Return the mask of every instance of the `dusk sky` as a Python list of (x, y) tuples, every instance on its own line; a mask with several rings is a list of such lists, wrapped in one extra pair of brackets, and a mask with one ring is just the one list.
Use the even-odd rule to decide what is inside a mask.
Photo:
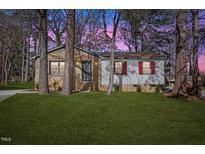
[[(199, 63), (199, 67), (200, 71), (201, 72), (205, 73), (205, 53), (204, 48), (202, 52), (201, 50), (200, 53), (204, 53), (203, 55), (199, 55), (199, 60), (198, 58)], [(119, 49), (121, 50), (128, 51), (128, 48), (121, 39), (117, 39), (117, 40), (116, 44)], [(49, 32), (49, 36), (54, 39), (55, 39), (55, 37), (53, 33), (51, 32)], [(110, 26), (109, 25), (109, 30), (110, 30), (109, 34), (111, 35), (111, 31), (112, 27)], [(64, 43), (65, 40), (65, 33), (62, 39)], [(55, 46), (51, 45), (51, 49), (52, 48)]]
[[(205, 73), (205, 49), (204, 47), (200, 47), (200, 49), (199, 53), (200, 53), (198, 61), (199, 61), (199, 67), (200, 71)], [(128, 51), (128, 47), (125, 44), (123, 40), (118, 37), (117, 36), (116, 45), (119, 50), (126, 51)], [(108, 23), (107, 30), (108, 34), (111, 38), (112, 34), (112, 27), (111, 23), (110, 26)], [(200, 19), (199, 22), (199, 26), (204, 28), (205, 26), (205, 19)], [(55, 35), (51, 32), (53, 31), (49, 31), (49, 34), (48, 34), (52, 40), (55, 40)], [(165, 26), (161, 28), (163, 30), (161, 31), (166, 31), (170, 29), (170, 26), (169, 28)], [(200, 15), (199, 14), (199, 18), (205, 16), (205, 11), (202, 11)], [(64, 34), (63, 33), (62, 42), (65, 42), (65, 39), (66, 35)], [(50, 44), (50, 48), (56, 47), (54, 45)], [(171, 27), (171, 29), (174, 29), (174, 27)], [(118, 35), (120, 35), (119, 33)]]

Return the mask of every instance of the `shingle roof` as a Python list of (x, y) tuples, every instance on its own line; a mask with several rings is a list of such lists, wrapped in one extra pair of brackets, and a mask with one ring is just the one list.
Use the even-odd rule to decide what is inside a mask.
[[(166, 57), (161, 55), (159, 53), (149, 52), (142, 52), (138, 53), (134, 52), (115, 52), (115, 59), (163, 59)], [(90, 54), (94, 56), (99, 57), (103, 59), (107, 59), (110, 58), (110, 52), (99, 52), (97, 53), (83, 49), (79, 47), (75, 47), (77, 46), (73, 47), (75, 48), (82, 51)], [(59, 46), (49, 50), (48, 53), (55, 52), (53, 51), (59, 50), (65, 48), (65, 45), (60, 45), (62, 46)], [(41, 55), (39, 54), (38, 54), (33, 57), (35, 59), (39, 57)]]
[[(95, 53), (81, 48), (80, 47), (76, 47), (76, 45), (74, 48), (82, 51), (90, 54), (94, 56), (99, 57), (98, 54)], [(54, 51), (62, 49), (65, 49), (65, 45), (61, 45), (61, 46), (56, 47), (49, 50), (48, 49), (48, 53), (54, 52)], [(35, 59), (39, 57), (41, 55), (39, 54), (35, 55), (33, 58)]]
[[(133, 52), (115, 52), (115, 59), (163, 59), (166, 57), (164, 56), (163, 56), (158, 53), (152, 53), (154, 52), (150, 53), (144, 52), (139, 53)], [(111, 53), (110, 55), (110, 52), (101, 52), (103, 53), (99, 53), (99, 57), (100, 56), (105, 59), (110, 57)]]

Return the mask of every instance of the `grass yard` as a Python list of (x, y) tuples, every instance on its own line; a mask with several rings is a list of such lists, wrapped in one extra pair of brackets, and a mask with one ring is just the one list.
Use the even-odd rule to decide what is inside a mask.
[(6, 85), (7, 84), (0, 84), (0, 90), (10, 90), (25, 89), (34, 89), (34, 83), (30, 82), (25, 83), (21, 83), (13, 82), (15, 83), (10, 83)]
[[(69, 97), (55, 93), (47, 95), (29, 94), (19, 94), (0, 103), (0, 130), (1, 144), (205, 144), (205, 102), (200, 101), (196, 102), (191, 102), (180, 100), (167, 98), (161, 94), (155, 93), (151, 94), (141, 93), (115, 93), (109, 97), (100, 92), (94, 92), (90, 93), (77, 93)], [(2, 141), (2, 137), (11, 139), (11, 141)]]

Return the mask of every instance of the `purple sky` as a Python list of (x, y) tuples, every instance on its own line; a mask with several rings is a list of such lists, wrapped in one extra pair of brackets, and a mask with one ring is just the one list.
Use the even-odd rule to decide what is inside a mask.
[(198, 64), (199, 62), (199, 66), (200, 72), (201, 72), (205, 73), (205, 55), (201, 55), (200, 57), (199, 55), (199, 61)]
[[(205, 73), (205, 55), (200, 55), (198, 60), (200, 72), (201, 72)], [(117, 48), (124, 51), (128, 51), (128, 48), (124, 43), (122, 39), (117, 38), (116, 43)], [(111, 38), (112, 34), (112, 26), (108, 26), (107, 29), (108, 34)], [(49, 31), (48, 35), (54, 40), (55, 40), (55, 36), (52, 31)], [(65, 36), (66, 38), (65, 34), (63, 34), (62, 41), (63, 42), (65, 42)], [(200, 26), (205, 25), (205, 22), (203, 21)], [(205, 53), (205, 51), (200, 52), (203, 53)], [(52, 49), (54, 46), (51, 45)]]
[[(201, 72), (205, 73), (205, 55), (200, 55), (198, 61), (200, 72)], [(117, 43), (116, 44), (119, 49), (126, 51), (128, 51), (128, 47), (124, 44), (123, 40), (119, 39), (117, 39)], [(112, 26), (108, 26), (108, 35), (111, 36), (112, 34)], [(200, 26), (203, 26), (204, 28), (205, 24), (205, 20), (202, 21), (204, 22), (200, 22)], [(166, 26), (165, 29), (170, 29), (170, 27), (167, 28)], [(200, 52), (203, 53), (205, 53), (205, 51)]]

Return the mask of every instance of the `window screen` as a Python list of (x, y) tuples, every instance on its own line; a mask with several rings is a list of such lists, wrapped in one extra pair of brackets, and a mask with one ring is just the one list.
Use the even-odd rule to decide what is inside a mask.
[(92, 74), (91, 61), (83, 61), (82, 64), (82, 80), (85, 81), (92, 81)]
[(50, 74), (53, 75), (63, 75), (64, 73), (64, 62), (57, 62), (54, 61), (50, 62)]
[(115, 71), (115, 74), (122, 74), (122, 62), (115, 62), (115, 66), (113, 67), (115, 67), (114, 71), (115, 69), (114, 73)]
[(114, 65), (114, 73), (118, 75), (126, 75), (127, 73), (127, 61), (116, 61)]
[(151, 74), (151, 71), (150, 62), (143, 62), (143, 74)]

